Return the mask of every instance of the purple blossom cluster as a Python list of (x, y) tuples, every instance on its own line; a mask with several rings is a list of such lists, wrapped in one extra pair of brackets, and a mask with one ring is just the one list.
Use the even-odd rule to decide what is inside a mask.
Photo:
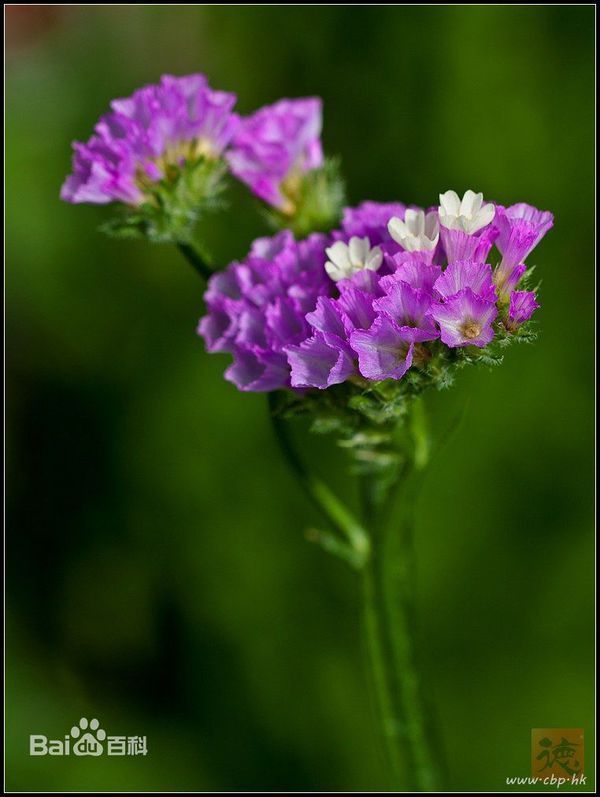
[(85, 143), (75, 142), (72, 171), (61, 188), (61, 198), (67, 202), (105, 204), (113, 201), (136, 207), (146, 200), (150, 188), (159, 181), (170, 178), (174, 166), (180, 168), (201, 158), (212, 160), (225, 157), (232, 172), (258, 196), (279, 209), (287, 211), (286, 188), (302, 177), (303, 173), (321, 166), (323, 159), (320, 139), (322, 120), (321, 102), (318, 98), (284, 99), (245, 118), (234, 113), (235, 94), (211, 89), (204, 74), (194, 74), (185, 77), (163, 76), (158, 84), (145, 86), (137, 90), (128, 98), (112, 100), (110, 111), (100, 118), (90, 139)]
[[(517, 290), (527, 268), (523, 262), (553, 223), (552, 215), (522, 203), (507, 207), (483, 202), (483, 196), (468, 190), (462, 199), (452, 190), (440, 195), (440, 205), (427, 211), (397, 203), (366, 203), (344, 212), (341, 229), (296, 241), (289, 231), (255, 241), (247, 258), (212, 276), (205, 298), (208, 311), (198, 325), (208, 350), (230, 352), (234, 359), (224, 375), (241, 390), (266, 391), (282, 388), (325, 388), (350, 380), (359, 382), (401, 379), (410, 368), (425, 368), (436, 352), (465, 347), (485, 348), (497, 334), (514, 335), (539, 306), (534, 291)], [(489, 262), (494, 244), (500, 254), (495, 268)]]
[(334, 286), (323, 268), (323, 255), (329, 239), (323, 234), (314, 234), (301, 241), (296, 241), (290, 231), (285, 230), (273, 237), (257, 239), (252, 245), (249, 255), (241, 262), (234, 262), (225, 271), (212, 275), (204, 298), (210, 311), (199, 323), (198, 331), (204, 338), (208, 352), (224, 351), (233, 353), (233, 364), (225, 371), (225, 377), (241, 390), (254, 391), (267, 391), (290, 385), (290, 370), (286, 348), (309, 337), (310, 329), (306, 316), (316, 305), (318, 298), (334, 292)]

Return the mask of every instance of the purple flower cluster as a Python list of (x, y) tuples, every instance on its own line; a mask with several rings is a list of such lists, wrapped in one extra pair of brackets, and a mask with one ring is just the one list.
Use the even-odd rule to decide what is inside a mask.
[[(398, 203), (382, 204), (369, 202), (345, 211), (341, 228), (327, 235), (316, 234), (297, 242), (289, 232), (255, 242), (247, 258), (212, 277), (205, 297), (208, 311), (198, 327), (209, 351), (228, 351), (234, 356), (225, 376), (241, 390), (262, 391), (280, 388), (325, 388), (349, 380), (400, 380), (411, 367), (426, 368), (434, 353), (462, 347), (485, 348), (499, 331), (514, 335), (538, 307), (534, 292), (516, 289), (526, 269), (523, 261), (552, 224), (552, 215), (521, 203), (507, 208), (491, 203), (484, 204), (482, 195), (467, 190), (462, 200), (452, 190), (440, 196), (440, 206), (426, 211)], [(488, 260), (494, 242), (502, 258), (494, 269)]]
[(295, 183), (304, 172), (320, 167), (324, 161), (320, 138), (322, 123), (322, 101), (318, 98), (305, 98), (296, 100), (284, 99), (270, 106), (263, 107), (252, 115), (242, 120), (227, 158), (233, 174), (249, 186), (254, 193), (268, 203), (286, 213), (294, 213), (294, 208), (286, 193), (294, 193)]
[(286, 351), (289, 346), (303, 341), (311, 331), (305, 316), (315, 307), (318, 297), (333, 293), (333, 286), (324, 269), (324, 251), (328, 241), (326, 235), (314, 234), (302, 241), (295, 241), (292, 233), (286, 230), (273, 237), (256, 240), (244, 261), (232, 263), (226, 270), (211, 277), (205, 299), (209, 312), (200, 322), (198, 330), (203, 337), (209, 352), (225, 351), (233, 353), (234, 363), (225, 371), (225, 377), (241, 390), (265, 392), (290, 385), (290, 371)]
[(225, 156), (233, 173), (265, 201), (287, 213), (286, 189), (301, 178), (303, 173), (321, 166), (323, 158), (320, 140), (322, 109), (318, 98), (284, 99), (245, 118), (232, 112), (237, 99), (234, 94), (211, 89), (204, 75), (194, 74), (183, 77), (163, 76), (158, 84), (145, 86), (128, 98), (112, 100), (110, 112), (101, 117), (88, 143), (74, 142), (73, 170), (62, 186), (61, 198), (67, 202), (104, 204), (117, 201), (132, 206), (141, 204), (154, 184), (171, 176), (172, 167), (180, 168), (201, 158), (212, 160)]
[(240, 119), (231, 111), (237, 99), (234, 94), (212, 90), (201, 73), (184, 77), (163, 76), (159, 84), (146, 86), (134, 92), (131, 97), (111, 101), (111, 111), (103, 116), (96, 125), (94, 134), (87, 143), (74, 143), (73, 172), (62, 185), (61, 198), (74, 203), (107, 203), (115, 201), (136, 205), (144, 200), (144, 187), (166, 176), (169, 165), (179, 165), (202, 156), (213, 158), (219, 157), (232, 138)]

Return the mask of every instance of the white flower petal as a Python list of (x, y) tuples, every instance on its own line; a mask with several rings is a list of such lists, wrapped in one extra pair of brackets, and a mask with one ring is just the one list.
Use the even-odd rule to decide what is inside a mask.
[(402, 239), (409, 234), (406, 224), (399, 217), (392, 217), (388, 222), (388, 230), (392, 238), (398, 243), (402, 243)]
[(477, 194), (470, 189), (465, 192), (460, 205), (460, 215), (470, 217), (474, 215), (481, 206), (483, 199), (483, 194)]
[(376, 245), (370, 252), (366, 261), (365, 266), (368, 270), (377, 271), (380, 267), (383, 260), (383, 253), (380, 247)]
[(437, 237), (439, 233), (439, 224), (438, 213), (434, 210), (429, 212), (428, 212), (425, 218), (424, 233), (428, 238), (432, 240)]
[(479, 227), (486, 226), (494, 219), (495, 215), (495, 207), (493, 203), (489, 203), (482, 207), (478, 214), (477, 218), (479, 222)]
[(338, 241), (330, 247), (326, 248), (326, 253), (332, 262), (340, 268), (347, 270), (351, 270), (352, 266), (349, 256), (348, 246), (343, 241)]
[(350, 238), (348, 248), (349, 258), (353, 268), (359, 268), (357, 269), (363, 268), (369, 251), (370, 243), (368, 237), (362, 238), (354, 236)]
[(348, 276), (343, 269), (341, 269), (336, 265), (330, 261), (326, 261), (325, 266), (325, 270), (332, 280), (336, 282)]
[(440, 205), (444, 212), (444, 215), (449, 216), (458, 216), (460, 213), (460, 208), (461, 202), (457, 193), (453, 190), (449, 190), (439, 196), (440, 201)]

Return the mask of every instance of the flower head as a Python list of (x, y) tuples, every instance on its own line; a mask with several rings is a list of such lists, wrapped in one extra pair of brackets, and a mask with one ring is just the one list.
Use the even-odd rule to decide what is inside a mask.
[(497, 234), (497, 228), (492, 224), (495, 214), (495, 206), (491, 203), (483, 204), (483, 197), (481, 193), (477, 194), (468, 190), (461, 201), (455, 191), (448, 191), (440, 195), (439, 218), (440, 222), (440, 234), (444, 251), (448, 261), (474, 260), (480, 262), (485, 262)]
[(342, 241), (338, 241), (326, 249), (329, 259), (325, 264), (325, 269), (332, 280), (336, 282), (349, 277), (360, 270), (367, 269), (373, 271), (377, 271), (381, 265), (383, 258), (383, 254), (379, 246), (371, 247), (369, 237), (360, 238), (353, 235), (347, 244)]
[(212, 90), (202, 74), (183, 77), (163, 76), (159, 84), (146, 86), (136, 91), (131, 97), (111, 102), (111, 111), (100, 119), (93, 135), (86, 144), (74, 143), (73, 171), (61, 188), (61, 198), (72, 203), (87, 202), (101, 204), (117, 201), (136, 206), (144, 201), (149, 187), (160, 180), (167, 179), (184, 166), (202, 159), (217, 159), (229, 143), (238, 124), (238, 117), (231, 112), (237, 98), (234, 94)]
[(496, 245), (502, 255), (502, 259), (496, 271), (495, 278), (496, 283), (508, 294), (518, 281), (515, 270), (520, 269), (523, 262), (553, 224), (553, 214), (547, 211), (540, 211), (532, 206), (525, 203), (519, 203), (506, 208), (499, 207), (496, 222), (498, 233)]
[(323, 157), (320, 139), (322, 123), (322, 104), (320, 98), (286, 99), (260, 109), (251, 116), (243, 118), (235, 137), (233, 147), (227, 156), (232, 172), (250, 187), (255, 194), (268, 203), (285, 212), (294, 213), (293, 202), (289, 195), (294, 193), (295, 183), (306, 172), (322, 165)]
[(435, 210), (427, 213), (420, 209), (408, 208), (405, 212), (403, 221), (400, 217), (392, 217), (388, 223), (388, 229), (391, 237), (407, 251), (411, 252), (430, 251), (434, 250), (437, 245), (439, 237), (439, 228), (438, 215)]
[(536, 309), (540, 307), (536, 300), (536, 293), (528, 291), (514, 291), (510, 296), (508, 316), (505, 324), (510, 331), (514, 331), (522, 324), (529, 320)]
[[(365, 390), (365, 381), (403, 380), (406, 391), (418, 391), (428, 384), (444, 385), (451, 365), (478, 359), (473, 347), (483, 349), (493, 341), (497, 328), (503, 346), (531, 316), (538, 305), (534, 293), (515, 290), (527, 266), (517, 264), (501, 287), (491, 266), (477, 256), (447, 260), (448, 238), (432, 258), (433, 250), (408, 251), (390, 237), (387, 227), (395, 211), (390, 204), (365, 203), (357, 208), (345, 210), (342, 229), (297, 240), (289, 230), (254, 242), (247, 257), (211, 278), (205, 297), (208, 309), (198, 328), (210, 351), (229, 351), (235, 359), (226, 376), (243, 390), (267, 390), (283, 388), (323, 390), (346, 381), (358, 390)], [(440, 235), (460, 236), (466, 252), (489, 253), (496, 231), (494, 224), (472, 232), (440, 226)], [(402, 210), (402, 223), (410, 235), (426, 234), (416, 210), (407, 216)], [(497, 354), (478, 355), (487, 362)], [(502, 326), (494, 325), (500, 310)], [(404, 379), (410, 368), (413, 378)]]
[(472, 235), (488, 225), (494, 219), (495, 208), (493, 203), (483, 204), (483, 194), (467, 190), (461, 200), (455, 191), (450, 190), (440, 195), (439, 220), (441, 225), (447, 229), (454, 230), (459, 230)]
[(451, 348), (474, 345), (481, 348), (490, 343), (494, 336), (492, 324), (497, 314), (497, 309), (495, 303), (486, 300), (477, 295), (469, 288), (465, 288), (444, 302), (434, 304), (431, 310), (431, 314), (440, 327), (442, 342)]

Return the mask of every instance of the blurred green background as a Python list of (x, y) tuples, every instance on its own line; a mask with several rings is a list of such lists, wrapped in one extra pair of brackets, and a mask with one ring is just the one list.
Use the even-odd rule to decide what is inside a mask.
[[(593, 747), (593, 670), (594, 6), (336, 7), (15, 7), (7, 7), (7, 557), (7, 788), (17, 790), (382, 789), (387, 783), (375, 742), (360, 655), (359, 587), (353, 574), (304, 540), (303, 531), (317, 518), (279, 458), (261, 395), (242, 395), (222, 379), (226, 357), (206, 355), (194, 329), (202, 308), (202, 285), (173, 248), (109, 240), (96, 232), (108, 209), (61, 204), (57, 192), (70, 166), (70, 141), (86, 138), (110, 100), (166, 73), (204, 71), (214, 86), (237, 92), (243, 114), (282, 96), (319, 95), (324, 98), (326, 151), (341, 154), (351, 202), (398, 199), (429, 206), (440, 190), (473, 188), (503, 203), (526, 201), (556, 213), (556, 226), (532, 256), (543, 279), (540, 341), (509, 350), (505, 364), (494, 371), (464, 371), (453, 390), (428, 398), (434, 428), (469, 402), (464, 424), (432, 464), (419, 507), (418, 566), (421, 645), (432, 699), (436, 701), (451, 774), (447, 789), (506, 791), (505, 777), (529, 774), (531, 727), (585, 728), (589, 769)], [(30, 758), (29, 733), (61, 738), (80, 716), (97, 716), (109, 734), (147, 735), (149, 756), (118, 758)], [(233, 213), (211, 219), (205, 232), (220, 263), (244, 254), (252, 237), (266, 230), (243, 189), (233, 191)], [(326, 475), (339, 466), (330, 441), (310, 438), (304, 444)]]

